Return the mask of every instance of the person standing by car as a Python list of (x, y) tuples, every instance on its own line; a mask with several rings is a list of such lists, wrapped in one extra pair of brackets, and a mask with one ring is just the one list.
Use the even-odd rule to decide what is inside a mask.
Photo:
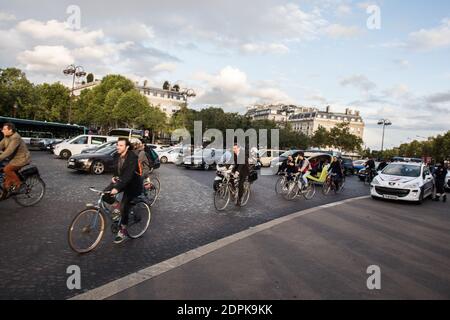
[(116, 243), (122, 243), (127, 237), (127, 228), (129, 212), (131, 206), (130, 201), (139, 196), (142, 192), (142, 183), (141, 178), (138, 173), (138, 156), (131, 151), (132, 147), (129, 140), (125, 138), (119, 138), (117, 145), (117, 164), (112, 182), (104, 191), (111, 191), (111, 196), (114, 196), (123, 191), (123, 196), (121, 202), (121, 212), (122, 216), (120, 229), (114, 241)]
[(366, 171), (367, 169), (367, 174), (369, 177), (369, 178), (370, 183), (373, 179), (375, 175), (375, 173), (376, 165), (374, 160), (373, 157), (370, 157), (368, 161), (365, 163)]
[(246, 179), (249, 175), (249, 161), (248, 148), (244, 150), (236, 143), (233, 148), (233, 166), (232, 173), (235, 174), (237, 173), (238, 181), (238, 197), (237, 206), (241, 206), (241, 203), (244, 190), (244, 183)]
[(439, 201), (442, 195), (443, 199), (443, 202), (446, 202), (447, 198), (445, 191), (445, 179), (448, 171), (443, 162), (439, 163), (438, 163), (436, 168), (434, 172), (436, 191), (436, 195), (434, 199), (434, 201)]
[(0, 155), (0, 162), (7, 160), (10, 162), (4, 167), (5, 180), (4, 181), (2, 197), (7, 197), (8, 193), (13, 193), (19, 190), (21, 185), (21, 181), (16, 172), (30, 163), (31, 159), (30, 153), (20, 135), (16, 131), (15, 125), (12, 123), (5, 123), (2, 128), (2, 132), (4, 137), (0, 142), (0, 151), (4, 151)]

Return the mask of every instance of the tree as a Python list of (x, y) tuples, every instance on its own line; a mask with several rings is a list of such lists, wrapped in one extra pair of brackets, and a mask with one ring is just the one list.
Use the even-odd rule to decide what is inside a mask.
[(338, 124), (330, 130), (330, 135), (329, 133), (331, 145), (343, 151), (353, 152), (357, 151), (361, 151), (361, 145), (363, 144), (363, 140), (359, 137), (350, 133), (349, 123), (345, 122)]
[(330, 145), (330, 133), (323, 126), (319, 126), (319, 127), (314, 134), (311, 139), (311, 144), (315, 147), (320, 148), (324, 148)]
[(138, 91), (134, 89), (127, 92), (122, 95), (116, 104), (113, 110), (112, 114), (114, 118), (117, 122), (119, 126), (124, 126), (129, 128), (133, 128), (139, 123), (138, 118), (142, 113), (144, 109), (149, 107), (148, 100), (143, 96)]
[(87, 83), (92, 83), (94, 80), (94, 75), (91, 73), (88, 74), (86, 79)]
[(34, 105), (33, 109), (29, 111), (28, 117), (37, 120), (41, 120), (66, 123), (68, 119), (69, 106), (71, 102), (70, 91), (68, 88), (60, 83), (49, 84), (45, 83), (36, 86), (35, 89), (37, 98)]
[(170, 83), (167, 81), (166, 80), (163, 84), (163, 90), (170, 90)]
[(150, 106), (144, 106), (140, 113), (140, 115), (136, 120), (136, 124), (139, 128), (148, 129), (151, 133), (152, 139), (152, 143), (154, 143), (155, 137), (157, 133), (162, 131), (167, 128), (167, 118), (166, 114), (156, 107), (148, 105)]
[[(28, 81), (25, 74), (20, 69), (14, 68), (7, 68), (5, 69), (0, 69), (0, 114), (8, 116), (26, 116), (27, 112), (32, 109), (32, 105), (34, 101), (34, 87), (32, 83)], [(13, 107), (17, 105), (17, 109)]]

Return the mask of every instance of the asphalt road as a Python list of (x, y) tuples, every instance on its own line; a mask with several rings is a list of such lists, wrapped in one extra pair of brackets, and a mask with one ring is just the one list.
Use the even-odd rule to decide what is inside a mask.
[[(161, 197), (152, 209), (152, 220), (149, 229), (143, 238), (114, 245), (112, 233), (107, 232), (100, 246), (94, 251), (86, 255), (79, 255), (71, 251), (67, 243), (67, 229), (73, 217), (89, 203), (96, 202), (96, 195), (89, 191), (88, 186), (102, 188), (108, 184), (111, 175), (97, 176), (72, 171), (66, 168), (66, 162), (58, 159), (47, 153), (33, 152), (32, 157), (47, 185), (47, 193), (43, 201), (34, 208), (20, 208), (12, 199), (0, 203), (0, 232), (2, 236), (0, 243), (0, 253), (2, 257), (0, 264), (0, 299), (65, 299), (121, 277), (203, 245), (279, 217), (304, 209), (331, 202), (368, 194), (368, 188), (363, 186), (355, 177), (348, 178), (344, 194), (325, 196), (319, 193), (310, 201), (300, 200), (293, 202), (288, 202), (274, 193), (275, 176), (260, 176), (258, 180), (252, 187), (252, 195), (246, 208), (234, 208), (220, 213), (214, 210), (212, 184), (215, 173), (179, 168), (173, 165), (164, 165), (158, 171), (162, 185)], [(67, 290), (66, 282), (68, 275), (66, 271), (69, 265), (77, 265), (81, 268), (82, 280), (82, 290)]]

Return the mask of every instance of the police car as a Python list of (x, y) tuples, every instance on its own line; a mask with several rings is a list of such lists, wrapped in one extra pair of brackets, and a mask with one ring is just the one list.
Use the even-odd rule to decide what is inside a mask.
[(428, 197), (432, 197), (434, 188), (434, 179), (427, 165), (423, 163), (409, 162), (393, 162), (381, 171), (373, 180), (371, 184), (371, 194), (372, 198), (382, 198), (386, 199), (408, 201), (421, 203)]

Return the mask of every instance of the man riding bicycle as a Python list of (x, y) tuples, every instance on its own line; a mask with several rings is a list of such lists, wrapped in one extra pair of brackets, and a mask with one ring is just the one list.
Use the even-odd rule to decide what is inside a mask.
[[(113, 243), (122, 243), (127, 237), (127, 228), (129, 212), (131, 206), (130, 202), (137, 197), (142, 194), (142, 181), (138, 171), (138, 156), (132, 152), (129, 140), (125, 138), (119, 138), (117, 145), (117, 164), (112, 182), (104, 191), (111, 191), (110, 195), (114, 196), (123, 191), (123, 196), (121, 202), (121, 212), (122, 216), (120, 229)], [(114, 200), (106, 196), (104, 200), (108, 203), (114, 202)]]
[(241, 206), (241, 201), (243, 196), (244, 190), (244, 183), (245, 179), (249, 176), (250, 171), (249, 166), (249, 161), (248, 148), (243, 152), (239, 145), (235, 144), (233, 148), (233, 166), (232, 173), (238, 176), (238, 197), (237, 206)]
[(340, 188), (341, 183), (344, 177), (344, 170), (341, 162), (338, 158), (334, 157), (333, 156), (332, 161), (328, 172), (332, 175), (332, 182), (334, 183), (336, 190), (339, 190)]
[(368, 161), (365, 164), (366, 170), (368, 171), (367, 173), (370, 182), (372, 181), (375, 175), (375, 171), (376, 165), (374, 160), (371, 156)]
[(11, 123), (5, 123), (2, 128), (2, 132), (4, 137), (0, 142), (0, 151), (4, 151), (0, 155), (0, 163), (8, 159), (9, 163), (3, 169), (5, 177), (3, 188), (2, 198), (6, 198), (10, 194), (18, 191), (21, 185), (21, 181), (17, 174), (19, 170), (30, 163), (31, 159), (30, 153), (21, 137), (16, 131), (15, 125)]

